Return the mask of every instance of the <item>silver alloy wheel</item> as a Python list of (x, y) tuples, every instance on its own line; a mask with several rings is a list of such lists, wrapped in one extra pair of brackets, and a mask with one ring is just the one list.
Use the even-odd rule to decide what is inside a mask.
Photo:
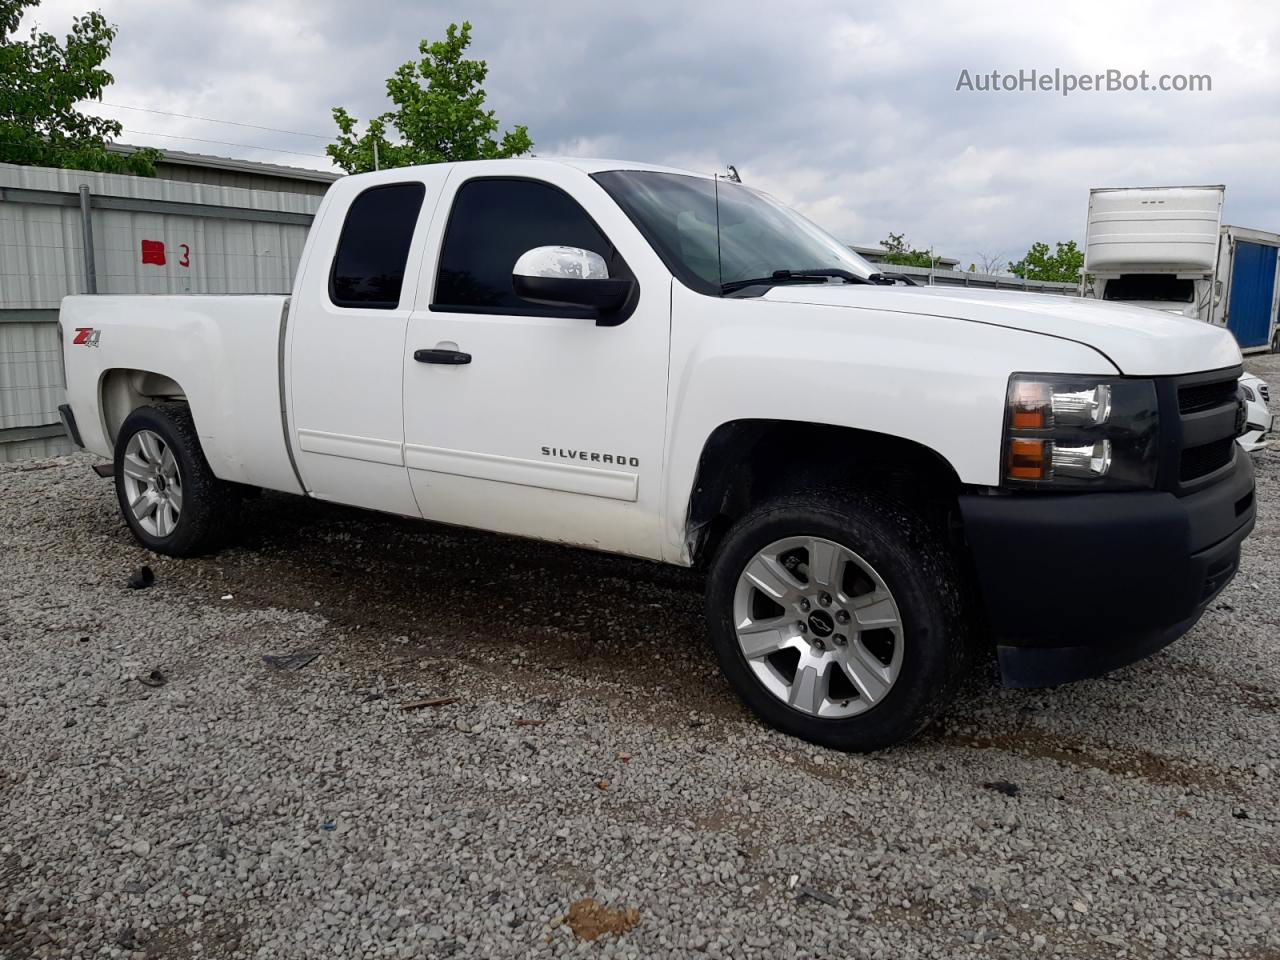
[(839, 719), (857, 715), (879, 703), (887, 695), (900, 673), (903, 656), (903, 626), (898, 606), (884, 580), (866, 560), (834, 541), (813, 537), (791, 537), (774, 542), (757, 553), (740, 576), (734, 599), (734, 624), (741, 651), (757, 679), (773, 695), (798, 711), (826, 719)]
[(144, 429), (134, 434), (128, 442), (123, 460), (123, 485), (129, 507), (135, 519), (145, 532), (159, 538), (168, 537), (177, 526), (183, 503), (183, 493), (181, 475), (173, 451), (157, 433)]

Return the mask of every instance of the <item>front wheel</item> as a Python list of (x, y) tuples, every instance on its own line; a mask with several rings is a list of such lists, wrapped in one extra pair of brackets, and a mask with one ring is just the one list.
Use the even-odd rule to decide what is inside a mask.
[(231, 485), (215, 477), (201, 449), (189, 408), (184, 403), (170, 402), (136, 409), (126, 419), (118, 435), (115, 450), (115, 484), (122, 515), (137, 540), (153, 552), (178, 556), (193, 556), (217, 547), (221, 533), (228, 527), (237, 501)]
[(708, 620), (715, 649), (725, 675), (743, 701), (772, 727), (813, 742), (840, 750), (867, 751), (891, 746), (915, 735), (941, 713), (951, 699), (968, 657), (959, 580), (949, 551), (934, 529), (893, 502), (862, 493), (800, 494), (767, 502), (740, 520), (729, 533), (711, 565), (707, 596)]

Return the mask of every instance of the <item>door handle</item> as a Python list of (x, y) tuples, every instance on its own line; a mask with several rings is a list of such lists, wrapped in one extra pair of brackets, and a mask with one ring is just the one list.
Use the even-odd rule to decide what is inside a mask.
[(471, 363), (471, 354), (449, 349), (419, 349), (414, 352), (414, 359), (419, 362), (425, 363), (459, 365)]

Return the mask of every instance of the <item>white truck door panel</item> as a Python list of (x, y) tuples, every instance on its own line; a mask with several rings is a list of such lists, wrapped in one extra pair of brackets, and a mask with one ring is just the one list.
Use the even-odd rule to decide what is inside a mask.
[[(520, 178), (520, 167), (507, 160), (490, 176), (457, 177), (448, 184), (432, 228), (414, 312), (410, 315), (404, 361), (405, 462), (421, 513), (426, 518), (647, 557), (659, 558), (661, 486), (670, 321), (670, 277), (634, 228), (594, 182), (578, 171), (538, 169), (538, 178)], [(641, 288), (633, 312), (618, 326), (603, 326), (571, 309), (540, 307), (514, 296), (510, 277), (516, 258), (531, 247), (559, 244), (597, 249), (610, 263), (612, 276), (632, 274)], [(470, 357), (467, 362), (419, 362), (415, 352), (450, 350)]]
[(297, 285), (300, 292), (290, 318), (288, 365), (292, 404), (289, 418), (299, 469), (308, 490), (318, 498), (408, 515), (418, 514), (403, 462), (402, 377), (406, 325), (415, 294), (414, 285), (430, 218), (448, 171), (420, 168), (406, 174), (404, 182), (366, 186), (339, 181), (332, 189), (325, 207), (334, 211), (346, 210), (346, 217), (317, 217), (318, 231)]

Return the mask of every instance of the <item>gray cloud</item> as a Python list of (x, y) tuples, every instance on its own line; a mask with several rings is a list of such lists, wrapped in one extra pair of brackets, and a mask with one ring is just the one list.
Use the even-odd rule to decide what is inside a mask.
[[(982, 252), (1019, 256), (1033, 240), (1082, 239), (1088, 187), (1135, 183), (1227, 183), (1229, 221), (1280, 231), (1280, 10), (1267, 3), (1223, 4), (1217, 14), (1155, 2), (1077, 4), (1050, 9), (1022, 3), (853, 4), (833, 2), (694, 4), (660, 1), (630, 8), (569, 0), (552, 4), (324, 0), (128, 2), (103, 3), (121, 33), (110, 65), (118, 80), (106, 100), (317, 133), (332, 132), (329, 108), (341, 103), (363, 119), (384, 109), (384, 80), (396, 65), (414, 56), (419, 37), (440, 38), (450, 20), (474, 22), (474, 55), (490, 60), (489, 99), (502, 121), (528, 123), (538, 152), (608, 155), (711, 169), (732, 161), (748, 178), (848, 240), (874, 241), (892, 230), (968, 262)], [(1107, 93), (967, 93), (954, 90), (959, 72), (1053, 70), (1210, 73), (1214, 90), (1201, 94)], [(326, 161), (274, 151), (322, 154), (324, 141), (117, 110), (128, 128), (257, 145), (261, 150), (127, 135), (132, 141), (322, 167)], [(59, 30), (87, 0), (47, 0), (38, 17)]]

